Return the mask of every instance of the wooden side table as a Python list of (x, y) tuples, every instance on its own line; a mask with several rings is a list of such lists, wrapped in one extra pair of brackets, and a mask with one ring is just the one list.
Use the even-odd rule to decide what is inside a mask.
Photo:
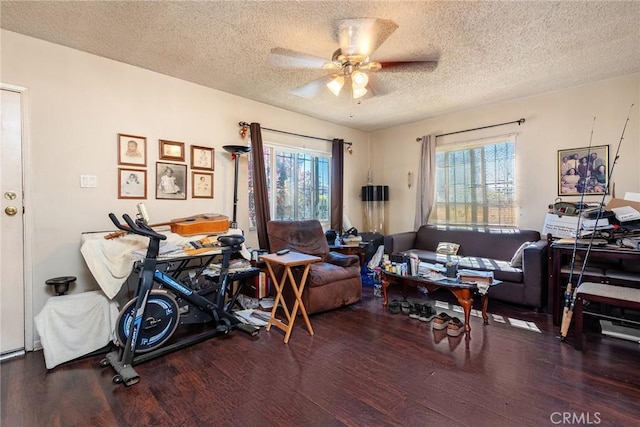
[[(268, 332), (273, 325), (285, 332), (284, 343), (288, 343), (298, 310), (300, 310), (308, 331), (312, 337), (314, 332), (312, 327), (302, 300), (302, 295), (311, 263), (321, 261), (320, 257), (294, 252), (290, 252), (284, 255), (270, 254), (262, 255), (262, 260), (265, 262), (276, 291), (276, 295), (270, 318), (266, 328)], [(290, 313), (283, 298), (282, 293), (287, 277), (289, 278), (296, 300)], [(296, 266), (304, 266), (304, 271), (300, 283), (297, 284), (291, 268)], [(276, 264), (283, 265), (285, 268), (280, 280), (276, 277), (271, 264)], [(279, 303), (281, 303), (287, 322), (287, 324), (276, 318), (276, 313)]]

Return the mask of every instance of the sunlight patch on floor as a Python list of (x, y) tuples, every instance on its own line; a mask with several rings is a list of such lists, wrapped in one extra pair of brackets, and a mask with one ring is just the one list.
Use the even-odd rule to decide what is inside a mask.
[[(495, 323), (500, 323), (524, 330), (540, 333), (542, 333), (541, 331), (534, 322), (526, 321), (509, 317), (507, 322), (504, 317), (499, 315), (488, 313)], [(445, 301), (435, 300), (435, 307), (437, 308), (447, 310), (451, 310), (457, 313), (463, 314), (464, 312), (463, 308), (458, 305), (453, 305)], [(481, 317), (481, 310), (472, 309), (470, 315), (476, 317)]]

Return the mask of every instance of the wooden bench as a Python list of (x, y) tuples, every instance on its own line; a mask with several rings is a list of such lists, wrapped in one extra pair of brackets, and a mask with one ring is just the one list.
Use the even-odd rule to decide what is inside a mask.
[(640, 310), (640, 289), (619, 286), (600, 283), (584, 282), (578, 287), (574, 309), (575, 324), (574, 339), (574, 347), (578, 350), (582, 350), (583, 332), (583, 314), (590, 314), (583, 311), (583, 301), (590, 301), (620, 307)]

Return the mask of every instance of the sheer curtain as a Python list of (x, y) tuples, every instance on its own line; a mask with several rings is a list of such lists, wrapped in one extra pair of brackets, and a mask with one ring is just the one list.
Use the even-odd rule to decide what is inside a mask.
[(343, 208), (343, 183), (344, 161), (344, 139), (333, 139), (332, 144), (332, 159), (331, 182), (331, 228), (337, 232), (342, 234)]
[(253, 163), (254, 193), (254, 198), (256, 221), (257, 234), (260, 248), (268, 250), (270, 249), (267, 231), (267, 222), (270, 221), (269, 196), (267, 188), (266, 171), (262, 138), (261, 133), (261, 128), (259, 123), (251, 123), (250, 127), (251, 143), (251, 147), (253, 154)]
[(435, 202), (435, 165), (436, 149), (435, 136), (431, 135), (424, 135), (421, 141), (421, 151), (420, 162), (418, 170), (416, 191), (417, 192), (415, 218), (414, 221), (414, 230), (418, 230), (420, 226), (428, 224), (429, 218)]

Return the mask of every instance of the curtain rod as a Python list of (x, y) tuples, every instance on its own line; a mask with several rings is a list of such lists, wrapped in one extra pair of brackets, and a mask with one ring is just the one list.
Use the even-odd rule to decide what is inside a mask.
[[(261, 127), (261, 129), (274, 132), (290, 135), (302, 137), (312, 139), (330, 142), (334, 142), (333, 141), (332, 139), (323, 138), (312, 136), (295, 133), (263, 127)], [(241, 126), (250, 126), (250, 124), (246, 122), (239, 122), (238, 125)], [(351, 147), (352, 143), (353, 142), (347, 142), (343, 141), (343, 143)]]
[[(521, 118), (520, 120), (514, 121), (497, 124), (491, 125), (475, 128), (458, 131), (443, 134), (437, 135), (435, 135), (435, 138), (445, 136), (461, 133), (462, 133), (490, 128), (500, 126), (517, 123), (520, 125), (525, 122), (525, 118)], [(422, 141), (422, 137), (418, 137), (416, 140), (418, 142)]]

